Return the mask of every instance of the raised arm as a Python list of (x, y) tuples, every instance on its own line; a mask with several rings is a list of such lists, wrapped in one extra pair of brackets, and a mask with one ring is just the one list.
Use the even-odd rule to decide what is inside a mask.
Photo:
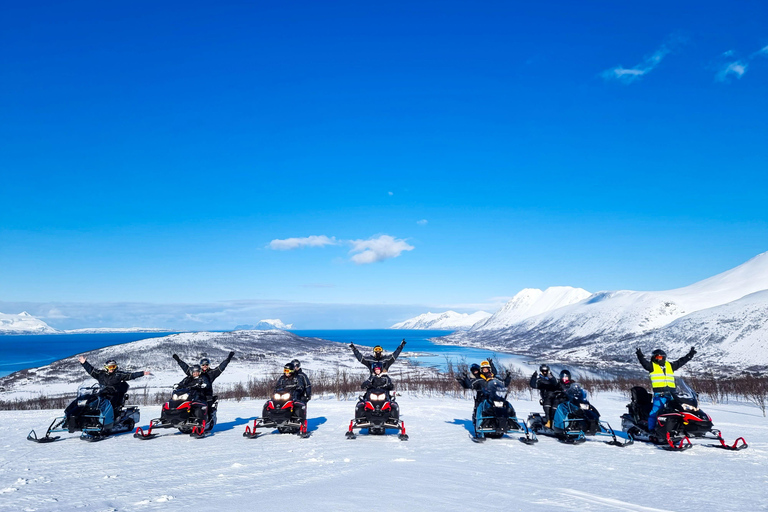
[(363, 356), (361, 353), (354, 344), (355, 343), (350, 343), (350, 348), (352, 349), (353, 353), (359, 362), (363, 363)]
[(653, 367), (651, 363), (647, 360), (643, 354), (642, 350), (638, 347), (636, 351), (636, 355), (640, 363), (646, 370), (650, 372), (653, 371)]
[(189, 369), (189, 365), (180, 358), (177, 354), (173, 354), (173, 358), (178, 364), (181, 368), (184, 373), (188, 375), (190, 374)]
[(692, 359), (696, 353), (695, 347), (691, 347), (690, 352), (676, 361), (671, 363), (672, 370), (676, 370), (681, 367)]

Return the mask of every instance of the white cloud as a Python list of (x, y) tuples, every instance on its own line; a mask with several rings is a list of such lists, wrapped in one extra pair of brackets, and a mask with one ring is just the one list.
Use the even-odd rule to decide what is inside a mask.
[(351, 261), (360, 264), (369, 264), (397, 257), (404, 251), (409, 251), (415, 249), (404, 240), (395, 238), (388, 235), (382, 235), (377, 238), (373, 238), (366, 240), (354, 240), (350, 241), (353, 247), (350, 253), (357, 253), (352, 256)]
[(741, 61), (733, 61), (725, 64), (723, 68), (718, 72), (716, 76), (716, 80), (722, 82), (727, 81), (730, 75), (734, 75), (735, 77), (740, 79), (743, 76), (747, 69), (748, 65)]
[(319, 236), (313, 235), (312, 236), (301, 238), (276, 239), (271, 241), (268, 247), (274, 250), (290, 250), (307, 247), (322, 247), (328, 245), (337, 245), (338, 243), (334, 237), (328, 237), (324, 235)]
[(428, 220), (424, 219), (422, 219), (418, 221), (417, 220), (417, 224), (423, 226), (428, 224)]
[(754, 55), (756, 56), (760, 55), (761, 56), (768, 56), (768, 45), (764, 47), (756, 52), (755, 53)]
[(388, 194), (389, 196), (393, 196), (395, 194), (391, 191), (389, 191)]
[(600, 75), (606, 80), (617, 80), (627, 84), (631, 83), (645, 75), (657, 67), (658, 65), (672, 50), (667, 44), (663, 44), (658, 50), (651, 55), (645, 58), (642, 62), (631, 68), (626, 68), (620, 65), (614, 68), (605, 71)]

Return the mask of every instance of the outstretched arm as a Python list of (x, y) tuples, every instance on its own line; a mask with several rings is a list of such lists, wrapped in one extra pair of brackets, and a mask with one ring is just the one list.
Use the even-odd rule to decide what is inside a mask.
[(228, 357), (223, 360), (217, 367), (208, 371), (207, 374), (208, 378), (212, 381), (219, 377), (227, 367), (235, 353), (236, 352), (232, 351), (228, 354)]
[(643, 354), (642, 350), (638, 347), (636, 351), (636, 355), (640, 363), (646, 370), (650, 372), (653, 371), (653, 367), (651, 363), (647, 360)]
[(671, 363), (672, 370), (676, 370), (688, 362), (693, 358), (696, 353), (695, 347), (691, 347), (689, 353), (684, 356), (676, 361)]
[(184, 373), (188, 375), (190, 374), (189, 369), (189, 365), (180, 358), (177, 354), (173, 354), (173, 358), (178, 364), (181, 368)]
[(392, 353), (391, 358), (393, 363), (395, 361), (402, 351), (406, 343), (405, 339), (403, 339), (401, 343), (396, 350)]
[(354, 344), (355, 343), (351, 343), (350, 346), (354, 354), (358, 361), (362, 363), (363, 361), (363, 356), (361, 353)]

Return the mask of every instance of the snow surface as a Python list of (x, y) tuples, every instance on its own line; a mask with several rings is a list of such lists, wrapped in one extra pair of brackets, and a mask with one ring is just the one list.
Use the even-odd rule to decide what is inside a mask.
[(263, 319), (258, 322), (254, 325), (239, 325), (234, 328), (234, 330), (268, 330), (272, 329), (287, 330), (292, 328), (294, 324), (287, 324), (283, 323), (280, 319)]
[(527, 288), (519, 292), (497, 312), (485, 321), (472, 327), (471, 331), (495, 330), (502, 329), (528, 318), (549, 312), (564, 306), (578, 302), (590, 296), (590, 292), (583, 289), (566, 286), (549, 287), (545, 290)]
[(49, 326), (43, 321), (36, 318), (25, 311), (19, 314), (8, 314), (0, 313), (0, 334), (54, 334), (60, 332)]
[(429, 312), (393, 325), (389, 329), (408, 329), (431, 330), (465, 330), (470, 328), (477, 323), (485, 320), (492, 315), (484, 311), (478, 311), (472, 314), (463, 314), (452, 311), (447, 311), (442, 313), (433, 313)]
[[(750, 448), (733, 453), (700, 445), (681, 453), (672, 453), (642, 442), (620, 449), (592, 439), (580, 446), (564, 445), (544, 436), (537, 445), (527, 446), (512, 438), (473, 444), (468, 433), (472, 402), (469, 398), (406, 396), (398, 398), (410, 440), (402, 443), (395, 437), (359, 436), (355, 441), (344, 438), (355, 404), (330, 398), (312, 400), (309, 405), (309, 425), (313, 437), (303, 440), (291, 435), (270, 435), (251, 440), (241, 437), (245, 427), (260, 412), (263, 401), (222, 401), (218, 409), (219, 423), (209, 438), (197, 440), (168, 429), (159, 432), (166, 436), (143, 442), (126, 433), (97, 443), (83, 443), (73, 433), (52, 444), (34, 444), (24, 439), (31, 428), (41, 432), (60, 411), (0, 411), (0, 511), (113, 511), (266, 510), (347, 511), (359, 508), (382, 508), (400, 511), (453, 510), (586, 511), (677, 511), (766, 510), (768, 497), (768, 422), (756, 407), (747, 404), (705, 405), (728, 441), (744, 435)], [(627, 401), (623, 395), (606, 393), (592, 397), (592, 402), (615, 427)], [(527, 393), (512, 401), (520, 416), (540, 408)], [(142, 407), (141, 425), (160, 414), (160, 406)]]

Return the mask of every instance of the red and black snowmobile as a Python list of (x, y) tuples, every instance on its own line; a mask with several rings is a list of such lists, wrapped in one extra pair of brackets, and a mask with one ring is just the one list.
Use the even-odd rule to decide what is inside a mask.
[(354, 433), (354, 429), (367, 429), (370, 435), (384, 435), (387, 429), (395, 429), (399, 430), (398, 438), (403, 441), (408, 440), (404, 424), (399, 418), (399, 406), (395, 400), (394, 394), (387, 390), (375, 388), (370, 388), (360, 397), (355, 409), (355, 418), (350, 421), (349, 429), (345, 436), (349, 439), (354, 439), (358, 436)]
[(668, 393), (667, 402), (658, 414), (655, 428), (653, 432), (648, 431), (648, 420), (653, 400), (652, 396), (645, 388), (638, 386), (631, 388), (631, 403), (627, 405), (629, 412), (622, 415), (622, 429), (636, 439), (662, 445), (666, 450), (681, 451), (692, 447), (691, 438), (716, 439), (720, 444), (709, 444), (709, 446), (731, 450), (739, 450), (747, 448), (747, 444), (743, 437), (739, 437), (732, 445), (726, 443), (719, 430), (714, 428), (711, 417), (699, 407), (698, 394), (690, 388), (684, 380), (678, 379), (675, 393)]
[(146, 433), (141, 427), (137, 427), (134, 437), (145, 440), (158, 436), (153, 430), (161, 428), (177, 428), (181, 433), (188, 434), (192, 437), (201, 438), (215, 426), (218, 402), (215, 396), (207, 399), (202, 391), (198, 389), (179, 388), (174, 390), (171, 397), (162, 407), (161, 417), (151, 420)]
[(306, 414), (306, 405), (294, 399), (290, 389), (276, 389), (271, 399), (266, 402), (263, 408), (261, 417), (254, 419), (253, 426), (247, 426), (242, 436), (253, 439), (258, 437), (264, 433), (256, 429), (276, 429), (280, 433), (297, 434), (302, 438), (309, 438), (311, 433), (307, 431)]

